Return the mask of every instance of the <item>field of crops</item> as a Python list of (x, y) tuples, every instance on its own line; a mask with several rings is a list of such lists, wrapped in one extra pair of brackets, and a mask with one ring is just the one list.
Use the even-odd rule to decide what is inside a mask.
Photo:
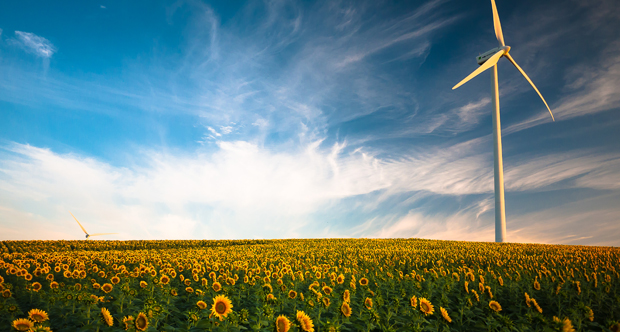
[(316, 240), (179, 241), (0, 241), (0, 331), (220, 331), (574, 331), (617, 331), (620, 327), (619, 248), (458, 242), (412, 239), (320, 239)]

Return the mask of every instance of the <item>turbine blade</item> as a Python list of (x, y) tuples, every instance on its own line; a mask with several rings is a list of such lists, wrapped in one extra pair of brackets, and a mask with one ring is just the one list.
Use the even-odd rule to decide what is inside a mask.
[(504, 53), (505, 52), (504, 48), (496, 53), (477, 69), (457, 84), (452, 88), (453, 90), (459, 87), (471, 79), (479, 74), (495, 65)]
[(503, 35), (499, 18), (495, 2), (495, 0), (491, 0), (493, 13), (494, 28), (496, 36), (496, 37), (500, 45), (501, 46), (505, 46)]
[(528, 76), (516, 62), (507, 52), (506, 56), (509, 61), (516, 67), (527, 80), (538, 94), (546, 106), (551, 116), (553, 121), (555, 121), (554, 117), (547, 103), (537, 88)]
[(91, 234), (90, 237), (95, 236), (108, 235), (117, 234), (119, 233), (97, 233), (95, 234)]
[(84, 232), (84, 233), (88, 235), (88, 234), (85, 230), (84, 228), (73, 214), (69, 211), (70, 213), (76, 221), (80, 227)]

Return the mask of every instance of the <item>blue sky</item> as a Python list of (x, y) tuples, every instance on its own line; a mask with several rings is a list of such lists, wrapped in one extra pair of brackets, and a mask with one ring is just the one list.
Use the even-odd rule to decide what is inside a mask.
[[(476, 241), (494, 241), (493, 160), (490, 73), (484, 73), (453, 92), (452, 87), (477, 67), (475, 56), (496, 46), (489, 1), (328, 1), (308, 2), (280, 1), (148, 1), (0, 2), (0, 239), (77, 239), (84, 238), (68, 211), (72, 212), (90, 232), (119, 232), (108, 239), (186, 239), (364, 237), (408, 237)], [(555, 123), (532, 88), (508, 61), (500, 59), (499, 74), (506, 191), (507, 241), (620, 246), (620, 17), (620, 7), (615, 0), (587, 1), (496, 1), (505, 37), (514, 58), (536, 84), (555, 114)]]

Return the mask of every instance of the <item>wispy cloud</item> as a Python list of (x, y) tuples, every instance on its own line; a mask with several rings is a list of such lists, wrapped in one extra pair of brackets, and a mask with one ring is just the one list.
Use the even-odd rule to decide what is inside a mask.
[(20, 46), (25, 50), (38, 56), (44, 58), (51, 58), (53, 54), (57, 51), (56, 47), (48, 40), (45, 38), (32, 33), (19, 31), (15, 31), (15, 43)]

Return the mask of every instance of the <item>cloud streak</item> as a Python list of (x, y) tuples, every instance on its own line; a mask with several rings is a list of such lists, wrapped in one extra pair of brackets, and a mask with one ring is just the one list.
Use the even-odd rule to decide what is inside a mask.
[(55, 46), (51, 42), (45, 38), (32, 33), (19, 31), (15, 31), (15, 42), (25, 50), (30, 53), (34, 54), (40, 57), (50, 59), (57, 50)]

